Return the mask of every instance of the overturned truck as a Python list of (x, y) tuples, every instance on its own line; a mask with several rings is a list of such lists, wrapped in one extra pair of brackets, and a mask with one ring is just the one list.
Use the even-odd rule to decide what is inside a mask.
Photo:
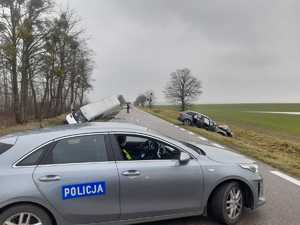
[(86, 122), (92, 121), (98, 118), (102, 118), (111, 117), (115, 115), (121, 110), (122, 104), (120, 101), (118, 96), (112, 96), (114, 97), (105, 98), (97, 102), (91, 103), (81, 107), (78, 111), (74, 111), (67, 115), (66, 118), (65, 123), (68, 124), (78, 124)]

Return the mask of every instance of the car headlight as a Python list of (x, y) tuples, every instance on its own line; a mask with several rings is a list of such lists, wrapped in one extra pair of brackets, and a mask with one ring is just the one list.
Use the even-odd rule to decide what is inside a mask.
[(257, 164), (251, 164), (253, 163), (249, 164), (240, 164), (240, 167), (244, 169), (246, 169), (254, 173), (258, 173), (259, 172), (259, 168)]

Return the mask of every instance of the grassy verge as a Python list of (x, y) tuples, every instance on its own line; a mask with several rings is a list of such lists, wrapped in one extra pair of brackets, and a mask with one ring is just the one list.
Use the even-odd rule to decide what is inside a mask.
[[(34, 129), (50, 127), (63, 125), (66, 115), (64, 114), (61, 115), (56, 117), (45, 119), (41, 120), (43, 121), (41, 122), (34, 120), (28, 122), (24, 124), (15, 125), (9, 126), (1, 126), (0, 124), (0, 137), (8, 134), (17, 132), (28, 131)], [(98, 118), (94, 121), (99, 122), (106, 122), (112, 119), (111, 117), (107, 118)]]
[[(237, 122), (235, 123), (228, 123), (235, 133), (234, 138), (229, 138), (221, 136), (215, 133), (209, 132), (205, 130), (194, 127), (184, 127), (187, 129), (219, 143), (234, 149), (244, 154), (259, 160), (288, 173), (295, 176), (300, 177), (300, 143), (292, 139), (273, 136), (270, 132), (266, 132), (262, 129), (257, 130), (255, 129), (246, 128)], [(182, 126), (177, 120), (178, 114), (179, 112), (173, 107), (157, 107), (151, 110), (145, 109), (148, 112), (172, 123)]]
[(53, 118), (45, 119), (41, 122), (35, 121), (29, 121), (28, 123), (17, 125), (5, 127), (0, 127), (0, 136), (1, 136), (12, 133), (25, 131), (34, 129), (48, 127), (62, 125), (65, 118), (65, 115), (61, 115)]

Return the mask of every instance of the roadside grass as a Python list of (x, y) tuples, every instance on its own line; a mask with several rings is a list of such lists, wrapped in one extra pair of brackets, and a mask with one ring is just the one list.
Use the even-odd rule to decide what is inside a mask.
[[(219, 105), (198, 105), (192, 107), (191, 110), (202, 112), (210, 116), (218, 121), (225, 122), (231, 127), (234, 133), (234, 137), (232, 138), (222, 136), (218, 134), (194, 127), (184, 127), (193, 132), (223, 145), (231, 148), (244, 154), (266, 163), (272, 166), (295, 176), (300, 177), (300, 141), (295, 135), (295, 128), (289, 129), (293, 131), (283, 131), (287, 133), (281, 136), (280, 136), (277, 130), (263, 125), (264, 120), (268, 120), (270, 115), (272, 117), (275, 115), (263, 114), (259, 116), (265, 116), (265, 119), (257, 120), (258, 128), (254, 126), (256, 120), (252, 121), (253, 125), (249, 126), (247, 122), (250, 118), (245, 119), (241, 118), (242, 114), (238, 115), (241, 105), (235, 107), (226, 105)], [(183, 126), (177, 119), (179, 112), (175, 106), (157, 106), (152, 109), (143, 109), (146, 111), (165, 120), (183, 127)], [(229, 114), (231, 110), (230, 120), (225, 120), (227, 116), (224, 116), (224, 107), (228, 110), (225, 114)], [(294, 122), (299, 125), (297, 117)], [(285, 107), (283, 111), (289, 111)], [(258, 108), (257, 104), (252, 106)], [(199, 110), (202, 108), (206, 108), (206, 110)], [(274, 111), (280, 111), (282, 110), (275, 109)], [(214, 112), (209, 114), (208, 111)], [(268, 109), (263, 111), (269, 111)]]
[[(26, 123), (17, 125), (0, 125), (0, 137), (5, 135), (18, 132), (29, 131), (35, 129), (51, 127), (63, 125), (66, 115), (64, 114), (61, 115), (56, 117), (45, 119), (42, 120), (42, 122), (40, 122), (36, 120), (32, 120)], [(112, 119), (111, 117), (107, 117), (105, 118), (99, 118), (95, 119), (95, 122), (106, 122)]]
[(58, 116), (53, 118), (45, 119), (42, 120), (42, 122), (36, 121), (30, 121), (24, 124), (17, 125), (11, 126), (0, 126), (0, 136), (6, 135), (12, 133), (26, 131), (34, 129), (43, 128), (61, 125), (63, 124), (65, 117), (64, 113), (63, 115)]

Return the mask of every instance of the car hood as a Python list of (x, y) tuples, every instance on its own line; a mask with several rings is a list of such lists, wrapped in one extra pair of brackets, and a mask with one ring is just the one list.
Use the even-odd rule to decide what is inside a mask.
[(221, 148), (205, 145), (197, 144), (197, 146), (203, 150), (208, 158), (217, 162), (226, 163), (230, 163), (228, 164), (235, 163), (233, 164), (242, 163), (254, 163), (255, 161), (248, 158), (242, 155), (229, 150), (226, 150)]

